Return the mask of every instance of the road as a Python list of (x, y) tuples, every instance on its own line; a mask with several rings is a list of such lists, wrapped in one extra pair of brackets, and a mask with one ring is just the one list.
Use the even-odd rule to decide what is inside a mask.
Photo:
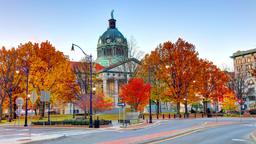
[[(94, 144), (92, 143), (105, 144), (146, 143), (156, 141), (153, 143), (200, 143), (200, 142), (205, 144), (225, 142), (226, 143), (249, 143), (250, 140), (247, 135), (256, 129), (256, 120), (252, 118), (244, 119), (240, 123), (239, 118), (218, 118), (217, 123), (215, 118), (201, 118), (199, 119), (183, 119), (167, 120), (157, 121), (153, 124), (141, 129), (99, 128), (101, 129), (89, 129), (84, 127), (70, 128), (35, 128), (35, 127), (31, 129), (22, 127), (20, 128), (9, 126), (0, 126), (0, 143), (17, 144), (28, 142), (42, 140), (40, 141), (31, 143), (38, 144), (67, 144), (71, 143), (78, 144)], [(215, 127), (216, 124), (220, 126)], [(46, 140), (51, 139), (53, 140)]]
[[(232, 144), (248, 144), (252, 143), (248, 135), (254, 130), (256, 130), (256, 120), (252, 118), (244, 119), (240, 123), (239, 118), (219, 118), (217, 123), (215, 118), (207, 119), (207, 117), (202, 119), (188, 119), (159, 121), (153, 125), (142, 129), (129, 130), (123, 129), (105, 129), (100, 131), (89, 133), (70, 136), (53, 140), (36, 142), (31, 142), (34, 144), (71, 144), (69, 143), (78, 144), (115, 144), (142, 143), (146, 143), (151, 144), (155, 143), (174, 144), (213, 144), (219, 143)], [(213, 125), (218, 124), (218, 127)], [(210, 128), (207, 126), (211, 126)], [(179, 136), (175, 135), (179, 134)]]
[(229, 125), (221, 127), (212, 128), (200, 131), (197, 131), (193, 133), (186, 134), (181, 136), (173, 137), (153, 142), (147, 143), (150, 144), (154, 144), (158, 143), (165, 144), (255, 144), (255, 142), (252, 142), (248, 135), (249, 133), (256, 129), (256, 126), (251, 124), (241, 124), (237, 125)]

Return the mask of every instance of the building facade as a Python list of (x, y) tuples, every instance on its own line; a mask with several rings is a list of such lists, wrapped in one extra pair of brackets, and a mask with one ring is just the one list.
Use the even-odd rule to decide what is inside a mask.
[(256, 69), (256, 49), (249, 49), (251, 50), (243, 51), (238, 51), (234, 53), (233, 54), (231, 57), (233, 59), (234, 67), (234, 76), (237, 80), (238, 78), (244, 81), (244, 96), (243, 100), (245, 101), (244, 109), (248, 109), (255, 108), (256, 104), (256, 81), (255, 77), (252, 76), (252, 73), (253, 69)]
[(102, 86), (104, 95), (113, 98), (114, 103), (114, 107), (118, 107), (119, 99), (119, 92), (122, 84), (123, 84), (127, 83), (129, 79), (132, 75), (136, 68), (139, 63), (140, 62), (136, 59), (128, 56), (129, 50), (127, 40), (123, 35), (117, 28), (116, 25), (116, 20), (114, 19), (113, 10), (111, 13), (111, 19), (107, 20), (109, 25), (106, 31), (99, 37), (97, 47), (97, 56), (96, 63), (100, 65), (101, 67), (100, 69), (96, 69), (99, 77), (102, 81)]

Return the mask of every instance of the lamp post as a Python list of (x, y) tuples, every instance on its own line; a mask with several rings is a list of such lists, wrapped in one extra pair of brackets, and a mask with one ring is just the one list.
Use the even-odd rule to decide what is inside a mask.
[[(29, 80), (28, 82), (29, 72), (29, 68), (27, 67), (19, 67), (22, 68), (26, 75), (26, 94), (25, 109), (25, 120), (24, 127), (27, 127), (28, 126), (27, 122), (28, 110), (28, 100), (29, 96), (28, 87)], [(16, 73), (19, 73), (19, 70), (16, 70)]]
[(89, 128), (93, 128), (92, 113), (92, 88), (93, 90), (92, 85), (92, 55), (87, 55), (80, 46), (76, 45), (77, 44), (72, 44), (71, 51), (72, 51), (76, 50), (74, 48), (75, 46), (79, 48), (88, 60), (90, 63), (90, 104), (89, 102), (90, 106), (90, 113), (89, 124)]
[[(151, 102), (151, 94), (150, 92), (149, 99), (149, 123), (152, 123), (152, 115)], [(150, 67), (148, 64), (148, 80), (151, 85), (150, 76)]]

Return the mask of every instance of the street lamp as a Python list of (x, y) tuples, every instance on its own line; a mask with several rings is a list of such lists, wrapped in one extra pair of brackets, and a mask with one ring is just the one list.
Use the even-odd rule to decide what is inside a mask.
[(92, 88), (93, 92), (96, 92), (96, 87), (94, 87)]
[(89, 128), (93, 128), (92, 113), (92, 89), (93, 91), (92, 84), (92, 55), (87, 55), (80, 46), (76, 45), (77, 44), (72, 44), (71, 51), (72, 51), (76, 50), (74, 48), (75, 46), (79, 48), (85, 56), (86, 58), (90, 63), (90, 113), (89, 124)]
[[(25, 120), (24, 127), (27, 127), (28, 126), (27, 122), (28, 110), (28, 100), (29, 96), (28, 89), (28, 83), (29, 69), (28, 67), (21, 66), (20, 68), (25, 72), (26, 76), (26, 95), (25, 110)], [(17, 75), (19, 72), (19, 70), (16, 70)]]

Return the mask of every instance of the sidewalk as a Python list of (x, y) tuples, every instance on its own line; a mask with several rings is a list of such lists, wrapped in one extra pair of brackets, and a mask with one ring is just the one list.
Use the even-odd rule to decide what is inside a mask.
[(27, 143), (32, 142), (45, 140), (56, 139), (65, 137), (69, 136), (82, 135), (93, 133), (96, 133), (104, 131), (104, 128), (100, 129), (94, 129), (84, 128), (76, 129), (78, 128), (73, 129), (59, 128), (45, 128), (31, 129), (22, 127), (22, 128), (7, 127), (5, 128), (1, 128), (0, 137), (0, 143), (15, 144)]

